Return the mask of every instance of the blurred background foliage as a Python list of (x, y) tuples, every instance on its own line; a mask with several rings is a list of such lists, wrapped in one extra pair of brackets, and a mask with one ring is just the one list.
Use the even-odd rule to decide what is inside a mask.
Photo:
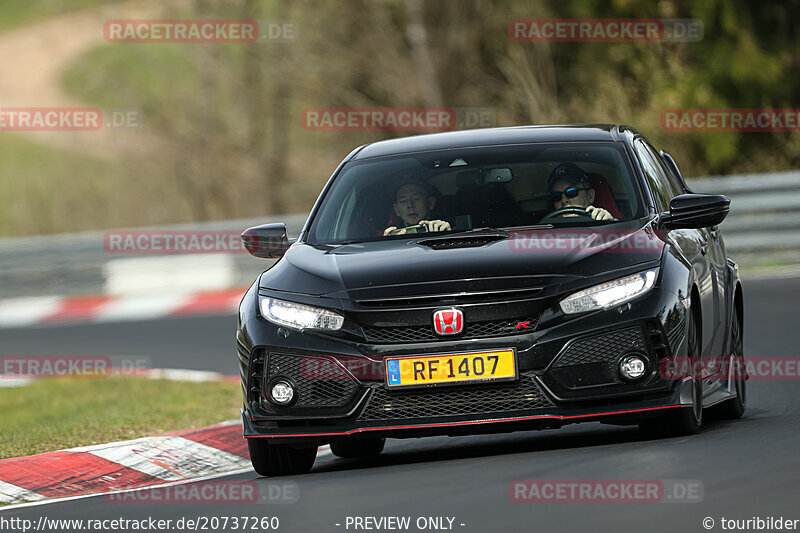
[[(626, 123), (638, 128), (658, 147), (671, 151), (687, 176), (770, 171), (800, 167), (800, 133), (663, 132), (659, 118), (664, 108), (800, 108), (800, 31), (800, 1), (752, 2), (745, 0), (572, 1), (486, 0), (242, 0), (190, 0), (160, 6), (156, 18), (282, 19), (297, 22), (300, 39), (290, 43), (219, 44), (114, 44), (99, 39), (95, 47), (64, 65), (60, 83), (69, 96), (92, 106), (141, 109), (144, 124), (134, 134), (118, 135), (97, 152), (81, 148), (93, 144), (93, 132), (83, 132), (80, 144), (67, 149), (7, 132), (0, 132), (0, 191), (8, 200), (0, 219), (0, 235), (12, 235), (235, 218), (308, 211), (337, 163), (357, 145), (409, 132), (337, 132), (304, 130), (300, 121), (304, 107), (360, 107), (433, 106), (493, 108), (498, 126), (558, 123)], [(697, 18), (704, 24), (704, 39), (691, 43), (521, 43), (509, 39), (508, 23), (515, 18)], [(12, 10), (19, 25), (42, 19), (44, 0), (30, 2), (31, 14), (16, 0), (0, 6), (0, 11)], [(83, 0), (72, 4), (72, 10), (89, 9), (94, 2)], [(67, 9), (60, 2), (48, 15), (55, 16)]]

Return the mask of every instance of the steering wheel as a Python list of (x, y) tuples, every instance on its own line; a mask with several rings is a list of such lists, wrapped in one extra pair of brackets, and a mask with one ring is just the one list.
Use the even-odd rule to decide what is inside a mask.
[(570, 214), (592, 220), (591, 214), (584, 210), (586, 209), (572, 206), (568, 206), (556, 210), (550, 213), (541, 219), (539, 223), (545, 223)]
[(396, 230), (391, 231), (389, 235), (398, 235), (402, 230), (406, 230), (406, 234), (426, 233), (428, 232), (428, 228), (426, 224), (418, 224), (410, 226), (394, 229)]

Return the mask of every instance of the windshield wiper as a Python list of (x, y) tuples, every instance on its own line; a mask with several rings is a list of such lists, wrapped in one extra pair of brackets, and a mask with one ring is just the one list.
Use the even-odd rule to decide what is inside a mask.
[(482, 235), (494, 235), (508, 237), (510, 232), (525, 229), (553, 229), (555, 226), (551, 224), (535, 224), (531, 225), (513, 226), (499, 228), (487, 227), (480, 227), (455, 233), (451, 233), (447, 234), (447, 237), (456, 237), (473, 235), (477, 234)]
[(357, 240), (350, 240), (348, 241), (340, 241), (329, 243), (328, 244), (328, 245), (333, 246), (343, 246), (355, 244), (360, 244), (369, 241)]
[(458, 231), (454, 233), (442, 232), (427, 233), (421, 235), (430, 238), (435, 238), (440, 236), (443, 238), (458, 238), (463, 236), (480, 235), (495, 235), (499, 237), (509, 237), (509, 232), (503, 229), (488, 227), (479, 227), (477, 228), (473, 228), (468, 230)]
[(519, 226), (507, 227), (502, 228), (503, 230), (510, 231), (520, 230), (537, 229), (551, 229), (555, 228), (555, 224), (533, 224), (529, 225), (523, 225)]

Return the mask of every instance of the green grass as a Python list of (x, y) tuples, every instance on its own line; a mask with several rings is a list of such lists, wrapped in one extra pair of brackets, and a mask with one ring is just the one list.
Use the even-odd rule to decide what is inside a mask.
[(59, 232), (72, 231), (86, 226), (82, 219), (92, 213), (86, 207), (105, 199), (109, 193), (110, 175), (115, 174), (111, 163), (97, 160), (87, 155), (53, 148), (31, 141), (13, 133), (0, 132), (0, 198), (6, 198), (4, 208), (0, 210), (0, 236), (14, 236), (47, 232)]
[(786, 273), (787, 274), (795, 274), (800, 272), (800, 263), (794, 262), (790, 260), (785, 261), (771, 260), (750, 264), (739, 264), (740, 274), (747, 276), (754, 276)]
[[(50, 146), (27, 138), (18, 133), (0, 131), (0, 199), (4, 200), (0, 213), (0, 237), (63, 233), (111, 228), (184, 222), (191, 219), (185, 204), (179, 184), (169, 175), (172, 169), (159, 164), (157, 160), (147, 160), (130, 156), (103, 159), (80, 151)], [(76, 132), (90, 143), (95, 132)], [(55, 132), (56, 135), (70, 135), (75, 132)]]
[(152, 119), (154, 112), (167, 113), (177, 110), (187, 97), (196, 97), (202, 86), (192, 55), (192, 48), (180, 43), (174, 44), (165, 43), (154, 46), (135, 44), (107, 44), (96, 47), (79, 58), (64, 71), (62, 82), (64, 89), (71, 94), (100, 107), (140, 107), (147, 118)]
[(28, 24), (40, 21), (53, 16), (72, 11), (89, 8), (104, 4), (113, 3), (109, 0), (70, 0), (66, 1), (56, 0), (3, 0), (0, 10), (0, 33)]
[(0, 459), (29, 455), (72, 447), (138, 438), (170, 431), (214, 424), (238, 417), (241, 403), (241, 388), (238, 384), (224, 383), (198, 383), (118, 377), (91, 379), (42, 379), (23, 387), (0, 388)]

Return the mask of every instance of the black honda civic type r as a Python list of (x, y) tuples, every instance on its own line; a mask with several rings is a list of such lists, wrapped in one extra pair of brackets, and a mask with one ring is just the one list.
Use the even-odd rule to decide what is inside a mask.
[(338, 457), (360, 457), (380, 454), (386, 438), (476, 434), (560, 427), (570, 423), (592, 421), (638, 427), (655, 436), (696, 433), (710, 407), (721, 417), (740, 418), (745, 408), (745, 375), (743, 371), (743, 298), (737, 265), (727, 255), (719, 227), (731, 204), (725, 196), (694, 193), (688, 188), (670, 154), (655, 149), (635, 128), (611, 125), (564, 125), (501, 128), (442, 133), (376, 142), (354, 149), (331, 175), (297, 239), (288, 239), (285, 224), (268, 224), (246, 229), (241, 238), (253, 256), (279, 259), (254, 282), (241, 301), (236, 341), (244, 397), (243, 422), (252, 464), (260, 475), (298, 474), (311, 470), (319, 446), (327, 443)]

